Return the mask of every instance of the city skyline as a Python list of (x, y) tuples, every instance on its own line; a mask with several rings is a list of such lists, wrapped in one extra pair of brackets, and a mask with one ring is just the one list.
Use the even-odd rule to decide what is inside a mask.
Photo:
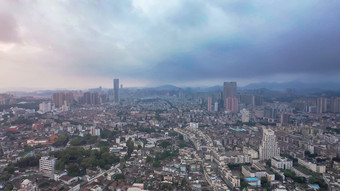
[(288, 82), (292, 81), (309, 82), (339, 82), (339, 76), (340, 23), (338, 22), (340, 1), (287, 1), (283, 2), (259, 1), (246, 2), (230, 1), (223, 2), (189, 1), (185, 0), (160, 3), (156, 1), (95, 1), (91, 2), (47, 1), (39, 1), (29, 2), (4, 0), (0, 2), (0, 60), (1, 64), (0, 77), (0, 89), (19, 88), (46, 89), (81, 89), (100, 86), (111, 87), (112, 77), (119, 77), (126, 87), (146, 87), (170, 84), (181, 86), (206, 86), (219, 85), (221, 81), (237, 81), (240, 86), (256, 82)]

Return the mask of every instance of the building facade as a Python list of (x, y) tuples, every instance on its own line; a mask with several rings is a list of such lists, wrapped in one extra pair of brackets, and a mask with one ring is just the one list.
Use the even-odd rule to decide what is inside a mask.
[(114, 100), (115, 102), (119, 102), (119, 79), (115, 79), (113, 80), (114, 86)]
[(276, 136), (273, 130), (269, 129), (263, 129), (263, 135), (262, 142), (259, 149), (260, 160), (267, 160), (277, 156), (280, 156), (280, 150), (278, 146), (278, 144), (276, 140)]
[(290, 159), (289, 161), (288, 159), (283, 157), (277, 156), (278, 157), (273, 157), (271, 160), (271, 165), (276, 168), (279, 169), (291, 169), (292, 165), (293, 167), (293, 163)]
[(212, 97), (208, 97), (207, 102), (207, 108), (208, 112), (212, 112)]
[(55, 164), (57, 159), (55, 158), (49, 157), (45, 156), (47, 157), (41, 157), (41, 159), (39, 161), (39, 171), (40, 171), (46, 174), (47, 175), (52, 175), (52, 177), (55, 171)]
[(226, 97), (225, 104), (226, 111), (229, 111), (233, 113), (237, 113), (239, 109), (238, 106), (238, 99), (235, 97), (228, 97), (227, 99)]
[[(232, 97), (236, 97), (237, 91), (237, 83), (235, 82), (224, 82), (223, 87), (223, 93), (222, 97), (223, 102), (225, 102), (227, 98)], [(226, 103), (224, 103), (224, 106), (226, 106)]]

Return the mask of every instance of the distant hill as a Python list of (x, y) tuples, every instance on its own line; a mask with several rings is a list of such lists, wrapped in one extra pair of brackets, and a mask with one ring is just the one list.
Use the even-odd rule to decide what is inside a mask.
[(162, 86), (151, 88), (149, 89), (154, 89), (160, 91), (169, 91), (178, 90), (182, 89), (178, 87), (173, 85), (162, 85)]
[(325, 83), (327, 82), (316, 83), (312, 83), (292, 82), (280, 83), (272, 82), (264, 82), (260, 83), (253, 83), (243, 87), (240, 88), (243, 89), (259, 89), (263, 88), (273, 90), (280, 91), (284, 91), (288, 88), (293, 88), (299, 91), (304, 90), (302, 91), (316, 92), (332, 90), (333, 91), (340, 91), (340, 83), (333, 82)]

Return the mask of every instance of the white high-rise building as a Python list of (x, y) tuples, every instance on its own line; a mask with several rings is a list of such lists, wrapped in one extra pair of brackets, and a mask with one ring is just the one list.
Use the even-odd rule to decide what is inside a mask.
[(189, 126), (192, 128), (199, 128), (199, 123), (191, 122), (190, 122)]
[(241, 118), (243, 119), (241, 119), (243, 123), (248, 123), (250, 120), (250, 112), (248, 110), (244, 109), (243, 108), (240, 112), (242, 116)]
[(278, 146), (278, 144), (276, 140), (276, 136), (273, 130), (269, 129), (263, 129), (263, 135), (262, 142), (259, 149), (260, 160), (266, 160), (270, 159), (274, 157), (280, 156), (280, 150)]
[(39, 111), (37, 112), (41, 113), (45, 113), (48, 112), (52, 110), (52, 106), (51, 102), (43, 102), (39, 104)]
[(218, 110), (218, 102), (215, 102), (214, 107), (214, 111), (217, 112)]
[(100, 129), (99, 128), (91, 127), (90, 132), (92, 136), (100, 136), (101, 132), (100, 134)]
[(44, 173), (50, 175), (54, 176), (53, 175), (55, 171), (55, 164), (57, 159), (55, 158), (50, 157), (46, 156), (47, 157), (41, 157), (41, 159), (39, 161), (39, 170)]

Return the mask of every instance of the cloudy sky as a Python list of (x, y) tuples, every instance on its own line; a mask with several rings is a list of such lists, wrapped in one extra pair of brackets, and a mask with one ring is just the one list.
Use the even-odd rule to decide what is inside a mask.
[(113, 78), (118, 77), (125, 86), (155, 86), (165, 84), (172, 84), (182, 86), (213, 85), (222, 85), (223, 81), (235, 80), (244, 85), (254, 82), (319, 81), (340, 81), (340, 1), (336, 0), (253, 0), (249, 1), (237, 0), (166, 0), (80, 0), (0, 0), (0, 88), (40, 88), (44, 89), (65, 88), (90, 88), (100, 86), (111, 87)]

